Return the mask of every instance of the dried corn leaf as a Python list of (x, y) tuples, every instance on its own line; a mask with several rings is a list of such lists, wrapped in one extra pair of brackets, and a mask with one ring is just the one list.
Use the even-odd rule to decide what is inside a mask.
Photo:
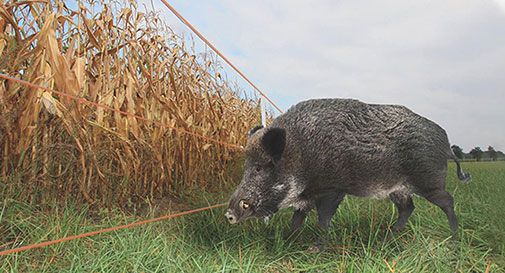
[(63, 115), (59, 108), (61, 108), (58, 101), (48, 92), (43, 92), (41, 98), (43, 104), (46, 110), (53, 115), (55, 115), (59, 117), (63, 117)]

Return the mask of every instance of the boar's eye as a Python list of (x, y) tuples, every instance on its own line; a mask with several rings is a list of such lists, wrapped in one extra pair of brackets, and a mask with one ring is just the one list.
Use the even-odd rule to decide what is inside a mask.
[(256, 165), (254, 169), (255, 171), (256, 172), (260, 172), (262, 168), (260, 167), (262, 166), (257, 165), (257, 167)]
[(242, 209), (246, 210), (251, 206), (243, 200), (241, 200), (239, 204), (239, 205)]

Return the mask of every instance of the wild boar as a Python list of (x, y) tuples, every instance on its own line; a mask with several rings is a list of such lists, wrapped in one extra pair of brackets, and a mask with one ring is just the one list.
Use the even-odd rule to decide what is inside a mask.
[(268, 218), (280, 209), (290, 207), (294, 209), (291, 231), (296, 232), (302, 225), (307, 213), (315, 207), (318, 215), (318, 226), (323, 230), (327, 229), (336, 210), (346, 194), (361, 197), (384, 198), (389, 197), (398, 210), (398, 218), (391, 230), (398, 231), (404, 228), (414, 208), (412, 194), (421, 196), (442, 209), (447, 216), (452, 233), (456, 233), (458, 225), (453, 206), (453, 197), (445, 190), (448, 159), (456, 160), (458, 179), (466, 182), (470, 180), (470, 175), (462, 171), (459, 161), (452, 152), (445, 130), (432, 121), (413, 112), (404, 106), (369, 104), (350, 99), (315, 99), (299, 103), (277, 118), (266, 128), (259, 126), (250, 131), (246, 147), (243, 179), (230, 199), (226, 217), (232, 225), (250, 217)]

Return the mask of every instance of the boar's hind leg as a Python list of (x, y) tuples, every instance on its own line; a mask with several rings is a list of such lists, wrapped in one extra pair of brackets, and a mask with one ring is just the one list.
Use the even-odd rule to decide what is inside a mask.
[(391, 200), (395, 205), (398, 211), (398, 219), (392, 227), (393, 232), (397, 232), (403, 229), (407, 223), (410, 216), (415, 208), (413, 202), (411, 195), (409, 193), (399, 192), (394, 192), (389, 195)]
[(457, 218), (454, 211), (453, 198), (448, 192), (443, 189), (432, 191), (427, 193), (423, 193), (422, 196), (432, 203), (438, 206), (444, 211), (447, 216), (451, 230), (454, 236), (455, 235), (458, 227), (458, 223)]

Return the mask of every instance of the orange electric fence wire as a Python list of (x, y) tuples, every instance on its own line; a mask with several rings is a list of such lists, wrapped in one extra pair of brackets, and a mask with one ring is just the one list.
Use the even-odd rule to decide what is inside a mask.
[(97, 235), (103, 233), (124, 229), (130, 228), (141, 225), (159, 221), (178, 217), (204, 211), (224, 206), (227, 204), (223, 203), (219, 204), (178, 213), (172, 214), (167, 215), (156, 218), (145, 220), (123, 225), (104, 229), (86, 233), (66, 237), (58, 239), (25, 246), (4, 251), (0, 251), (0, 256), (2, 256), (10, 254), (47, 246), (59, 243), (77, 239)]
[(161, 0), (167, 8), (171, 10), (178, 19), (188, 27), (204, 42), (217, 54), (231, 67), (246, 81), (263, 97), (282, 114), (283, 112), (275, 103), (250, 80), (227, 58), (212, 44), (190, 23), (165, 0)]
[(95, 102), (89, 101), (84, 98), (65, 93), (47, 88), (13, 77), (0, 73), (0, 78), (19, 83), (29, 87), (37, 89), (42, 90), (75, 100), (79, 103), (89, 104), (96, 107), (105, 109), (125, 115), (130, 116), (142, 121), (149, 122), (158, 126), (167, 128), (172, 129), (176, 131), (212, 142), (240, 150), (244, 150), (242, 146), (225, 142), (208, 137), (189, 131), (162, 123), (158, 121), (148, 119), (131, 113), (116, 109), (106, 105)]

